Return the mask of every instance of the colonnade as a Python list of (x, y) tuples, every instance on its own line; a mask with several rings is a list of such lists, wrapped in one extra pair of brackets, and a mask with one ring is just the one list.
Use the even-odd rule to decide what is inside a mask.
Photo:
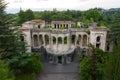
[(43, 35), (41, 34), (39, 35), (36, 34), (32, 36), (32, 46), (35, 47), (45, 46), (45, 45), (49, 44), (49, 40), (50, 40), (48, 35)]
[(54, 28), (58, 28), (58, 29), (62, 27), (67, 28), (72, 25), (68, 24), (54, 24)]
[(43, 46), (50, 45), (51, 48), (53, 45), (57, 45), (61, 44), (64, 45), (64, 44), (68, 45), (69, 48), (71, 45), (77, 46), (78, 45), (82, 47), (86, 47), (88, 45), (89, 41), (89, 36), (87, 35), (82, 35), (80, 34), (76, 36), (77, 35), (65, 36), (50, 36), (46, 34), (45, 35), (39, 34), (41, 35), (34, 34), (32, 37), (32, 43), (33, 47), (38, 47)]

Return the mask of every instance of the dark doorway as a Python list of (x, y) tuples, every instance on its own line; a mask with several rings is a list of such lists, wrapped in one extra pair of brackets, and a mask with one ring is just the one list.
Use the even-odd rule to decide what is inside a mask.
[(62, 56), (58, 56), (58, 64), (62, 64)]

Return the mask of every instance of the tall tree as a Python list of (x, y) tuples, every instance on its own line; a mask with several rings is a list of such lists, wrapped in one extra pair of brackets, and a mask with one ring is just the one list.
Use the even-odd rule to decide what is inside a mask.
[(34, 15), (32, 10), (29, 9), (25, 11), (25, 15), (26, 21), (30, 21), (30, 20), (34, 19)]
[(20, 40), (20, 34), (22, 34), (18, 31), (17, 30), (16, 28), (12, 26), (12, 21), (6, 17), (6, 15), (4, 11), (6, 6), (6, 5), (3, 0), (0, 0), (0, 31), (1, 29), (0, 34), (0, 59), (4, 60), (5, 62), (9, 62), (9, 65), (10, 69), (14, 70), (16, 73), (19, 69), (20, 72), (30, 72), (32, 73), (41, 71), (42, 67), (40, 62), (36, 57), (34, 54), (29, 54), (26, 52), (25, 43), (25, 42)]
[(87, 51), (88, 56), (84, 58), (83, 59), (80, 64), (80, 80), (102, 80), (103, 78), (103, 69), (104, 71), (103, 67), (106, 61), (106, 56), (107, 56), (103, 51), (99, 49), (94, 47), (94, 46), (90, 44), (89, 46), (88, 53)]
[(85, 15), (86, 15), (86, 18), (90, 20), (92, 17), (95, 22), (99, 21), (100, 17), (101, 17), (101, 13), (97, 10), (88, 10)]
[(20, 12), (18, 14), (18, 18), (17, 25), (21, 25), (22, 23), (26, 21), (25, 14), (26, 13), (22, 10), (20, 10)]
[[(0, 0), (0, 31), (1, 29), (0, 34), (0, 54), (7, 53), (5, 52), (10, 52), (12, 47), (11, 45), (13, 44), (13, 33), (14, 35), (13, 30), (11, 24), (12, 24), (11, 19), (7, 17), (6, 18), (6, 14), (4, 10), (5, 10), (6, 6), (5, 2), (3, 1), (5, 0)], [(9, 39), (11, 40), (8, 40)], [(11, 46), (11, 47), (10, 48), (10, 46)]]
[(5, 10), (6, 6), (6, 2), (5, 4), (4, 0), (0, 0), (0, 79), (3, 80), (14, 80), (14, 78), (10, 72), (8, 64), (3, 62), (1, 59), (2, 56), (1, 55), (5, 53), (10, 51), (11, 50), (9, 46), (10, 46), (11, 42), (7, 39), (10, 39), (12, 36), (12, 32), (11, 31), (13, 30), (10, 30), (10, 26), (9, 21), (11, 19), (6, 18), (6, 14), (4, 10)]

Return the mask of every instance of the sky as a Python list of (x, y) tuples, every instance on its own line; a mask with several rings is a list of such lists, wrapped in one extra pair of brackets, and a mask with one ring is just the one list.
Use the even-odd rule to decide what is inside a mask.
[(9, 13), (14, 13), (19, 11), (21, 7), (23, 10), (30, 9), (31, 9), (35, 11), (51, 10), (53, 10), (53, 8), (56, 8), (58, 10), (68, 10), (66, 9), (75, 10), (87, 10), (92, 8), (96, 8), (97, 7), (106, 9), (115, 8), (120, 8), (120, 0), (4, 0), (8, 3), (6, 11)]

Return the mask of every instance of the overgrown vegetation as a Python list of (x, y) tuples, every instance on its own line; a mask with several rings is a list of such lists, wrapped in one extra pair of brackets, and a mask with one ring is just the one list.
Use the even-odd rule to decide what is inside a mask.
[[(114, 46), (113, 46), (114, 48), (112, 53), (105, 53), (101, 51), (94, 48), (94, 47), (88, 49), (90, 49), (90, 53), (89, 51), (88, 54), (91, 53), (92, 53), (91, 57), (89, 54), (88, 57), (83, 58), (80, 64), (80, 80), (119, 80), (120, 78), (119, 73), (120, 75), (120, 60), (119, 62), (120, 56), (120, 10), (116, 11), (114, 11), (106, 13), (105, 15), (107, 15), (106, 18), (107, 16), (109, 21), (105, 22), (108, 23), (113, 23), (109, 25), (111, 25), (111, 36), (109, 40), (111, 41), (109, 42), (113, 42)], [(92, 52), (91, 50), (92, 48)]]
[[(18, 26), (27, 21), (34, 19), (42, 19), (49, 23), (50, 22), (56, 20), (70, 20), (75, 22), (80, 21), (84, 22), (85, 24), (84, 28), (85, 27), (88, 27), (88, 23), (91, 22), (97, 22), (99, 26), (105, 26), (111, 29), (112, 33), (110, 40), (113, 41), (114, 45), (114, 49), (112, 53), (106, 53), (98, 49), (91, 45), (89, 46), (88, 55), (87, 57), (81, 59), (80, 66), (80, 80), (120, 80), (120, 33), (120, 9), (114, 9), (106, 10), (99, 8), (92, 9), (85, 11), (77, 11), (73, 10), (61, 11), (48, 11), (38, 12), (34, 12), (31, 10), (30, 9), (25, 11), (21, 10), (19, 13), (15, 14), (7, 14), (5, 13), (6, 3), (3, 1), (5, 0), (0, 0), (0, 79), (3, 80), (34, 80), (35, 78), (35, 73), (38, 73), (42, 71), (42, 64), (39, 59), (40, 54), (27, 53), (26, 50), (25, 46), (26, 46), (25, 42), (21, 41), (20, 40), (19, 35), (20, 37), (20, 33), (19, 32), (15, 32), (16, 27), (13, 27), (13, 25)], [(73, 26), (73, 28), (79, 28), (79, 26)], [(57, 39), (53, 38), (53, 41), (56, 42), (56, 40)], [(65, 38), (65, 43), (67, 42)], [(63, 26), (60, 27), (63, 29)]]
[[(22, 78), (22, 74), (24, 76), (24, 73), (25, 75), (29, 73), (29, 77), (32, 74), (38, 73), (42, 71), (42, 63), (41, 63), (39, 58), (37, 58), (41, 55), (31, 53), (27, 53), (26, 50), (26, 46), (27, 44), (23, 41), (20, 40), (20, 32), (15, 31), (16, 29), (16, 27), (13, 27), (14, 21), (12, 17), (11, 19), (11, 15), (7, 15), (4, 10), (5, 10), (6, 6), (6, 2), (5, 4), (4, 0), (0, 0), (0, 71), (1, 71), (0, 75), (0, 79), (3, 80), (15, 80), (13, 79), (17, 80), (18, 77), (19, 79), (18, 75), (21, 75), (21, 79), (24, 80), (23, 78), (26, 78), (24, 77)], [(29, 17), (28, 15), (29, 20), (30, 20), (29, 16), (30, 16), (28, 13)], [(26, 11), (29, 13), (31, 11)], [(32, 76), (35, 77), (35, 76), (36, 75)], [(11, 72), (12, 70), (12, 74)]]
[(15, 78), (7, 63), (3, 62), (5, 61), (0, 60), (0, 79), (3, 80), (15, 80)]
[(79, 71), (80, 76), (80, 80), (103, 80), (104, 74), (104, 68), (106, 61), (107, 63), (108, 58), (108, 54), (99, 49), (94, 47), (94, 46), (90, 44), (89, 47), (89, 49), (87, 53), (87, 57), (82, 58), (82, 59), (79, 66), (80, 68), (80, 73)]
[[(15, 21), (16, 24), (14, 25), (21, 25), (21, 23), (22, 23), (29, 20), (34, 19), (42, 19), (49, 23), (50, 22), (56, 20), (64, 20), (62, 21), (68, 20), (68, 21), (70, 20), (75, 22), (80, 21), (85, 23), (85, 26), (83, 27), (88, 27), (88, 23), (91, 22), (97, 22), (97, 25), (100, 26), (105, 26), (109, 28), (111, 28), (113, 23), (114, 16), (117, 15), (117, 14), (120, 9), (115, 9), (105, 10), (101, 8), (95, 8), (93, 9), (92, 9), (85, 11), (68, 10), (66, 11), (45, 11), (37, 12), (33, 12), (30, 10), (23, 11), (22, 9), (19, 13), (13, 15), (12, 13), (13, 17), (14, 16), (16, 20)], [(25, 16), (26, 15), (28, 16)]]

